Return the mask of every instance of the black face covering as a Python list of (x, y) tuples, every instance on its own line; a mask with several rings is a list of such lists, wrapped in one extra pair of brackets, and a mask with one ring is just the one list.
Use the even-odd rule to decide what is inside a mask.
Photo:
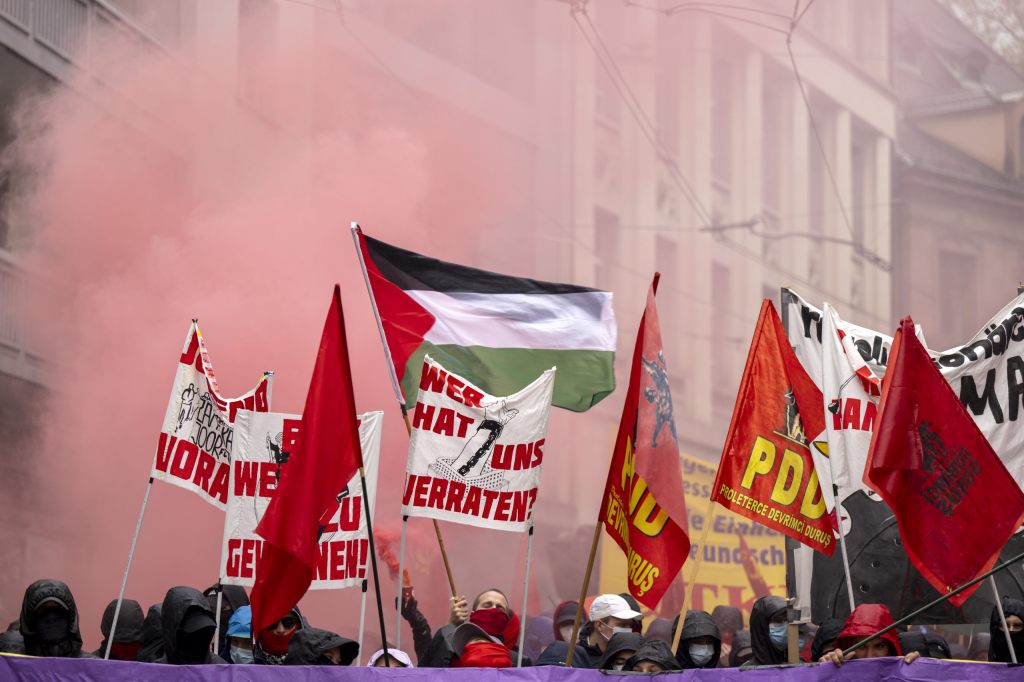
[(48, 644), (60, 642), (68, 638), (70, 630), (69, 614), (62, 609), (50, 609), (38, 616), (36, 626), (39, 637), (41, 641)]
[(321, 655), (317, 660), (316, 665), (338, 665), (325, 655)]
[(214, 633), (214, 628), (204, 628), (194, 633), (190, 633), (179, 632), (177, 637), (178, 653), (179, 657), (186, 663), (201, 663), (205, 662), (210, 650), (210, 646)]

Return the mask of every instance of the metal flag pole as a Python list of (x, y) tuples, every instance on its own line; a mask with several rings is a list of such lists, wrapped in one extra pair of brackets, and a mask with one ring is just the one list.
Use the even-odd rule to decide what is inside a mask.
[(1008, 644), (1011, 660), (1013, 664), (1017, 664), (1018, 661), (1014, 645), (1011, 638), (1000, 596), (993, 576), (989, 574), (988, 579), (990, 583), (998, 612), (1004, 635)]
[(359, 472), (365, 509), (369, 544), (369, 550), (375, 587), (375, 592), (378, 614), (384, 660), (388, 659), (388, 648), (381, 594), (381, 586), (379, 580), (378, 569), (372, 525), (372, 518), (364, 467), (360, 465)]
[(518, 644), (518, 658), (516, 667), (521, 669), (523, 662), (523, 651), (527, 626), (527, 619), (526, 612), (527, 608), (533, 544), (534, 532), (534, 527), (532, 521), (528, 533), (528, 537), (524, 576), (524, 584), (522, 604), (520, 615), (520, 630)]
[(399, 591), (396, 606), (396, 627), (395, 644), (396, 648), (401, 649), (401, 617), (404, 593), (404, 572), (406, 541), (407, 534), (408, 516), (403, 514), (400, 538), (398, 579)]
[(836, 529), (839, 535), (839, 539), (847, 589), (850, 609), (851, 613), (856, 607), (853, 588), (851, 570), (849, 562), (847, 546), (845, 539), (845, 534), (842, 527), (842, 507), (839, 501), (839, 488), (833, 483), (833, 489), (835, 504), (836, 519), (838, 527)]
[[(361, 233), (358, 223), (353, 221), (350, 225), (355, 248), (375, 318), (382, 345), (386, 358), (386, 363), (394, 392), (397, 399), (409, 434), (412, 428), (408, 416), (407, 406), (394, 368), (394, 364), (372, 288), (359, 240)], [(449, 559), (438, 521), (433, 519), (433, 524), (448, 579), (452, 597), (456, 597), (457, 593)], [(399, 581), (403, 580), (400, 575)]]
[(116, 630), (119, 616), (124, 597), (127, 582), (134, 556), (144, 517), (147, 507), (154, 480), (151, 475), (148, 481), (133, 538), (130, 547), (127, 563), (122, 580), (104, 655), (104, 659), (109, 659)]
[(361, 597), (358, 639), (359, 653), (357, 656), (356, 665), (360, 667), (363, 651), (364, 636), (365, 626), (365, 616), (368, 585), (368, 580), (364, 578), (361, 588)]
[(219, 655), (219, 644), (221, 637), (221, 628), (222, 624), (221, 620), (223, 597), (223, 589), (220, 581), (218, 581), (217, 588), (217, 594), (215, 620), (215, 630), (213, 642), (213, 653)]

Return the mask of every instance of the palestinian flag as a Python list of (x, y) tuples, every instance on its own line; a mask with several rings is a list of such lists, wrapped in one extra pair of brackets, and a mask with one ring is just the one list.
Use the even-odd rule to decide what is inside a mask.
[(509, 276), (438, 260), (373, 239), (355, 228), (375, 305), (382, 323), (388, 351), (404, 396), (415, 398), (424, 355), (429, 354), (450, 371), (465, 378), (492, 395), (511, 395), (553, 366), (558, 367), (552, 405), (579, 412), (589, 409), (614, 389), (613, 359), (616, 342), (616, 327), (611, 293), (584, 287)]

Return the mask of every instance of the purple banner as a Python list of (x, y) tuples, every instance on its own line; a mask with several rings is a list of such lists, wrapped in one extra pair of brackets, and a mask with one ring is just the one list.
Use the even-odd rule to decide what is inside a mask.
[[(374, 682), (386, 678), (396, 678), (406, 682), (435, 682), (479, 680), (487, 682), (609, 682), (607, 674), (599, 671), (544, 667), (505, 670), (483, 669), (409, 669), (266, 666), (245, 665), (177, 666), (94, 660), (38, 659), (0, 655), (0, 679), (34, 681), (70, 679), (80, 682), (133, 682), (137, 680), (174, 682), (185, 680), (217, 682), (291, 680), (325, 681), (342, 679), (360, 682)], [(829, 680), (860, 682), (879, 680), (895, 681), (960, 680), (971, 682), (998, 682), (1023, 679), (1024, 669), (997, 664), (920, 659), (909, 665), (897, 658), (849, 661), (838, 669), (829, 663), (786, 668), (698, 670), (659, 676), (658, 679), (716, 682), (767, 682), (775, 680), (810, 682)]]

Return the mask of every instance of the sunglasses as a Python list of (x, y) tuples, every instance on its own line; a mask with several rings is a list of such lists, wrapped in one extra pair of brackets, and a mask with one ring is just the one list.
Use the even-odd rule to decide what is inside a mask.
[(282, 626), (286, 630), (290, 630), (294, 628), (298, 625), (298, 619), (291, 615), (283, 617), (268, 628), (271, 630), (277, 629), (278, 625)]

